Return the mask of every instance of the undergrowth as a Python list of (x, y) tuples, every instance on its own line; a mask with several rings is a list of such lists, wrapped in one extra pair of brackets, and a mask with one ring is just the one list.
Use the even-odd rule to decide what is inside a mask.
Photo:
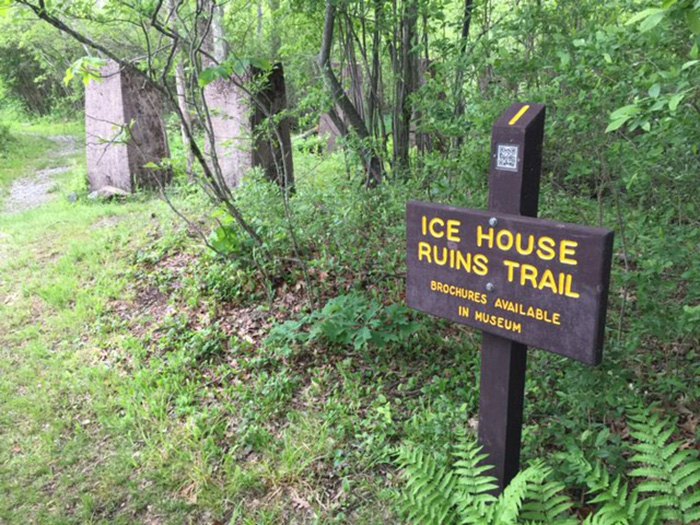
[(581, 456), (569, 456), (565, 459), (573, 464), (587, 490), (585, 499), (575, 504), (566, 493), (564, 484), (556, 480), (555, 471), (542, 460), (536, 460), (518, 474), (498, 497), (493, 496), (496, 480), (487, 473), (491, 468), (473, 437), (463, 434), (456, 440), (448, 457), (438, 458), (419, 447), (404, 446), (398, 452), (397, 461), (403, 471), (405, 486), (400, 495), (400, 506), (407, 521), (417, 524), (512, 524), (516, 523), (559, 524), (585, 523), (591, 525), (633, 524), (638, 525), (670, 523), (691, 524), (700, 520), (700, 461), (696, 450), (683, 448), (683, 442), (671, 439), (675, 429), (673, 424), (649, 410), (637, 410), (630, 413), (629, 423), (632, 440), (626, 444), (629, 450), (631, 469), (625, 476), (610, 474), (602, 462), (591, 463)]

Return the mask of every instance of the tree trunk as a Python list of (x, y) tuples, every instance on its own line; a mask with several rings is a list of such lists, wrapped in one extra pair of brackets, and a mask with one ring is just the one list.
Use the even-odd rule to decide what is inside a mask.
[(401, 38), (399, 67), (396, 80), (396, 95), (394, 115), (394, 168), (397, 173), (406, 172), (409, 168), (410, 129), (413, 111), (410, 97), (415, 92), (417, 85), (417, 28), (418, 12), (416, 0), (407, 0), (404, 4), (404, 11), (401, 22)]
[(367, 186), (374, 186), (381, 183), (383, 174), (382, 160), (373, 150), (370, 143), (371, 137), (363, 120), (356, 108), (348, 97), (333, 70), (331, 64), (330, 55), (333, 39), (333, 33), (336, 16), (336, 8), (331, 0), (326, 0), (326, 8), (321, 52), (319, 59), (319, 64), (326, 83), (331, 92), (333, 100), (347, 120), (348, 128), (352, 129), (358, 137), (360, 142), (360, 152), (365, 164)]
[(193, 172), (194, 156), (191, 147), (190, 140), (186, 130), (192, 128), (192, 121), (186, 99), (186, 82), (184, 68), (182, 62), (178, 62), (175, 72), (176, 88), (176, 93), (180, 110), (183, 117), (181, 124), (181, 131), (183, 146), (187, 154), (187, 168), (188, 180), (193, 181)]
[[(270, 43), (271, 59), (274, 61), (279, 59), (279, 57), (281, 46), (281, 39), (279, 31), (273, 30), (270, 36)], [(280, 7), (280, 0), (269, 0), (268, 4), (270, 9), (270, 15), (272, 19), (272, 27), (275, 27), (276, 24), (275, 17)]]
[[(187, 170), (188, 180), (193, 181), (193, 169), (194, 159), (187, 130), (192, 128), (192, 121), (186, 99), (186, 81), (184, 69), (182, 61), (178, 59), (175, 71), (176, 89), (177, 103), (183, 118), (180, 124), (183, 147), (187, 154)], [(169, 19), (173, 21), (178, 21), (178, 15), (173, 0), (168, 0)]]
[[(466, 60), (467, 42), (469, 37), (474, 4), (474, 0), (465, 0), (464, 5), (464, 13), (459, 50), (459, 62), (455, 76), (454, 92), (455, 104), (455, 119), (459, 119), (464, 115), (465, 105), (463, 89), (464, 77), (464, 66), (463, 62)], [(455, 145), (457, 149), (461, 148), (463, 141), (463, 137), (456, 137)]]

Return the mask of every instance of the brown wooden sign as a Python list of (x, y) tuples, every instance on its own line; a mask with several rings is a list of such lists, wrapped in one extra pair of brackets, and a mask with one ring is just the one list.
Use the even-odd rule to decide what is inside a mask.
[(610, 230), (555, 222), (521, 216), (456, 208), (435, 204), (412, 202), (407, 205), (407, 300), (410, 307), (528, 345), (545, 349), (595, 366), (601, 360), (613, 237)]

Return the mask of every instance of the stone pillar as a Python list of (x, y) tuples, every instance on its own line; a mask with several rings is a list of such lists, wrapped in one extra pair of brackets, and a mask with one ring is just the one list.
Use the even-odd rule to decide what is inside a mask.
[(85, 96), (87, 170), (91, 191), (99, 190), (109, 185), (131, 193), (140, 188), (156, 188), (169, 182), (173, 176), (170, 170), (155, 170), (143, 167), (149, 163), (158, 164), (169, 156), (166, 132), (162, 119), (162, 104), (158, 92), (151, 88), (135, 73), (121, 70), (118, 64), (110, 61), (102, 70), (103, 81), (92, 82), (87, 86)]
[(235, 85), (233, 81), (223, 80), (218, 80), (205, 87), (204, 94), (210, 117), (212, 137), (214, 144), (214, 149), (208, 137), (206, 146), (210, 156), (213, 148), (217, 158), (224, 184), (231, 189), (239, 186), (245, 173), (252, 167), (251, 146), (250, 108), (248, 97), (242, 89)]
[[(252, 96), (232, 81), (220, 80), (212, 83), (205, 88), (205, 97), (210, 114), (215, 151), (224, 182), (231, 189), (239, 186), (246, 171), (253, 167), (260, 167), (269, 179), (274, 181), (283, 187), (292, 187), (294, 180), (289, 119), (275, 120), (273, 129), (265, 123), (268, 115), (273, 117), (286, 109), (286, 90), (282, 65), (277, 63), (269, 72), (251, 68), (246, 78), (236, 80), (239, 84), (244, 83), (252, 86), (254, 80), (264, 74), (268, 75), (267, 81)], [(208, 143), (210, 154), (212, 149)]]
[[(287, 108), (285, 79), (282, 65), (278, 63), (268, 72), (255, 69), (251, 72), (255, 78), (268, 73), (267, 82), (254, 94), (255, 100), (251, 123), (254, 133), (254, 146), (252, 160), (253, 166), (258, 166), (262, 168), (268, 179), (275, 182), (281, 187), (293, 187), (294, 183), (293, 161), (289, 118), (284, 118), (277, 120), (276, 116)], [(272, 124), (266, 119), (270, 116)]]

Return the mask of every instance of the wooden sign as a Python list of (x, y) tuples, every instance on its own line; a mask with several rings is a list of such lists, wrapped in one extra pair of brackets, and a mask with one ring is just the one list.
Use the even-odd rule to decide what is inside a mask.
[(407, 206), (408, 269), (407, 284), (408, 305), (414, 308), (483, 330), (479, 410), (479, 438), (498, 483), (497, 493), (501, 492), (519, 470), (527, 349), (529, 344), (596, 366), (601, 360), (613, 237), (608, 230), (534, 219), (537, 215), (544, 129), (545, 107), (539, 104), (513, 104), (493, 126), (488, 212), (454, 208), (433, 204), (413, 202)]
[(592, 365), (599, 364), (601, 357), (612, 244), (612, 231), (510, 215), (455, 208), (433, 204), (410, 202), (407, 208), (407, 235), (408, 251), (407, 300), (410, 307), (529, 345), (545, 349)]

